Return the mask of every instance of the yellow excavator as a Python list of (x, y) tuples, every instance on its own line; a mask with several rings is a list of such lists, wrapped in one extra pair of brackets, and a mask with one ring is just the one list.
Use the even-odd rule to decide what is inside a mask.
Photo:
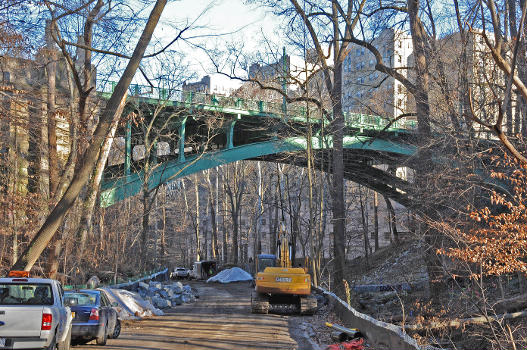
[(279, 255), (277, 259), (274, 255), (266, 254), (262, 254), (257, 257), (257, 271), (255, 282), (255, 289), (252, 293), (251, 298), (251, 309), (252, 313), (268, 314), (270, 307), (288, 312), (295, 309), (300, 311), (301, 314), (311, 315), (316, 311), (317, 305), (317, 299), (311, 293), (311, 276), (301, 267), (292, 267), (291, 256), (292, 247), (281, 233), (282, 238), (278, 240), (278, 249)]

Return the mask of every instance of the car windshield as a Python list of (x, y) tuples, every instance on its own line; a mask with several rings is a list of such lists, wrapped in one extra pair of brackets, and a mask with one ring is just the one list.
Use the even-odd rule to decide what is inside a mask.
[(185, 271), (185, 268), (177, 268), (177, 271)]
[(51, 286), (50, 284), (40, 283), (30, 284), (32, 283), (2, 283), (0, 286), (0, 305), (53, 305), (53, 296)]
[(97, 295), (93, 293), (73, 292), (66, 292), (64, 297), (65, 303), (66, 305), (73, 306), (95, 306), (97, 301)]

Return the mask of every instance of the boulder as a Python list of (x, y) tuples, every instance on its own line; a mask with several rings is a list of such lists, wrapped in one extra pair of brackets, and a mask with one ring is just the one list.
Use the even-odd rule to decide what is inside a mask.
[(183, 303), (182, 296), (181, 294), (175, 294), (171, 299), (172, 305), (181, 305)]
[(154, 296), (152, 299), (154, 306), (161, 309), (166, 308), (171, 306), (171, 305), (170, 301), (162, 298), (158, 296)]
[(177, 294), (182, 293), (182, 292), (184, 288), (183, 284), (181, 282), (177, 282), (173, 284), (172, 283), (171, 289)]
[(146, 283), (142, 282), (138, 282), (138, 288), (141, 288), (147, 290), (149, 287), (150, 286)]
[(158, 282), (151, 281), (149, 284), (151, 288), (160, 289), (162, 289), (162, 283)]

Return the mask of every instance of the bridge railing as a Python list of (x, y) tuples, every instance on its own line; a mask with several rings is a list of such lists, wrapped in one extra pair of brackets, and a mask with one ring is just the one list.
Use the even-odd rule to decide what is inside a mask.
[[(233, 96), (226, 96), (214, 94), (209, 94), (201, 92), (185, 91), (178, 89), (132, 84), (129, 87), (129, 96), (148, 98), (159, 100), (174, 101), (188, 106), (203, 105), (224, 109), (228, 109), (249, 111), (262, 114), (279, 115), (284, 115), (284, 105), (280, 102), (270, 102), (258, 100), (244, 99)], [(366, 127), (370, 129), (381, 130), (388, 126), (391, 120), (379, 116), (356, 113), (348, 113), (344, 115), (347, 127)], [(390, 125), (390, 129), (414, 129), (418, 126), (416, 121), (403, 118), (394, 122)], [(287, 117), (306, 117), (306, 108), (298, 105), (286, 105)], [(104, 95), (108, 95), (112, 93), (116, 85), (115, 82), (110, 81), (98, 85), (98, 91)], [(311, 111), (310, 116), (313, 119), (319, 119), (321, 114)]]
[(366, 127), (371, 129), (380, 130), (384, 129), (389, 125), (389, 129), (409, 129), (411, 130), (417, 128), (417, 121), (404, 118), (402, 118), (399, 120), (395, 121), (390, 124), (391, 120), (378, 116), (365, 114), (355, 113), (345, 113), (345, 122), (348, 127)]
[[(248, 99), (232, 96), (227, 96), (190, 91), (186, 91), (178, 89), (157, 87), (135, 84), (130, 84), (129, 89), (129, 96), (148, 98), (163, 100), (174, 101), (191, 105), (204, 105), (250, 111), (265, 114), (284, 115), (284, 110), (283, 103)], [(287, 105), (286, 109), (289, 116), (306, 117), (306, 110), (303, 106)], [(109, 96), (113, 91), (117, 83), (109, 81), (98, 86), (98, 91)], [(319, 114), (312, 111), (310, 115), (313, 119), (320, 118)]]

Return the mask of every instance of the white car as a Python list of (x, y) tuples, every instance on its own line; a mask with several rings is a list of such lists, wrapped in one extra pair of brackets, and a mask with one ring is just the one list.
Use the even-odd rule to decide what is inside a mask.
[(0, 278), (0, 348), (21, 349), (33, 348), (38, 349), (53, 349), (66, 350), (70, 349), (72, 316), (70, 308), (63, 304), (64, 292), (59, 282), (53, 279), (29, 278), (27, 273), (19, 273), (6, 278)]
[(172, 278), (180, 279), (183, 278), (189, 278), (190, 274), (189, 270), (185, 268), (181, 267), (176, 267), (172, 273)]

